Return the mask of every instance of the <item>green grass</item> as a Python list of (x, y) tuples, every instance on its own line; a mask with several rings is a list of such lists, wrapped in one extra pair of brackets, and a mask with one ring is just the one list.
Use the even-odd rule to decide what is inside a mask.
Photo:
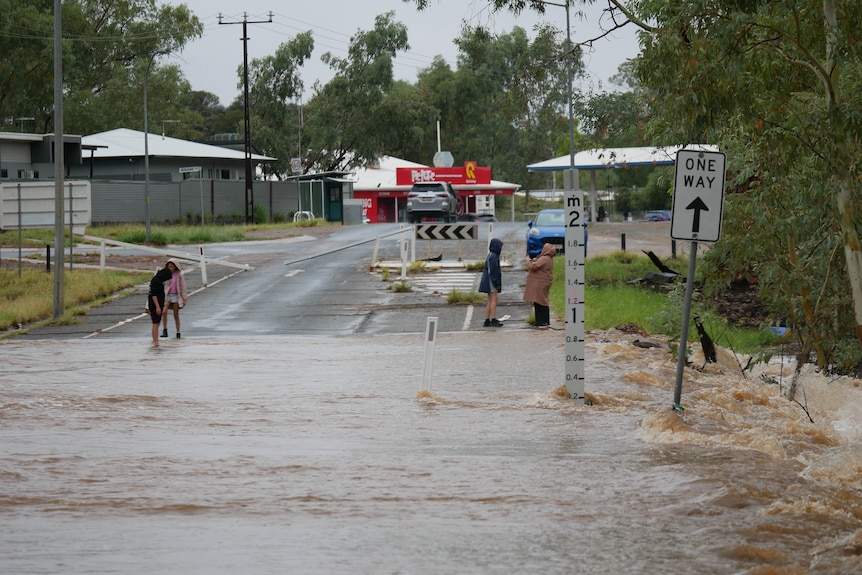
[[(53, 314), (54, 273), (32, 269), (22, 269), (20, 278), (17, 269), (2, 268), (0, 272), (0, 330), (5, 330), (22, 325), (26, 325), (48, 320)], [(124, 289), (144, 282), (149, 279), (149, 274), (145, 274), (115, 271), (100, 272), (96, 270), (72, 270), (64, 273), (64, 315), (50, 322), (69, 323), (75, 316), (82, 315), (88, 308), (101, 303), (108, 297)]]
[(447, 303), (455, 305), (464, 304), (483, 304), (485, 301), (487, 296), (485, 294), (474, 291), (464, 291), (456, 289), (452, 289), (447, 295)]
[(667, 302), (666, 295), (644, 289), (621, 285), (614, 285), (606, 287), (587, 287), (585, 298), (585, 330), (603, 330), (626, 324), (635, 324), (646, 329), (657, 327), (653, 318), (663, 310)]
[[(678, 339), (681, 333), (684, 297), (682, 281), (668, 291), (630, 282), (658, 270), (647, 256), (626, 252), (618, 251), (586, 259), (585, 269), (585, 330), (602, 330), (632, 323), (649, 332)], [(695, 301), (692, 305), (690, 317), (701, 316), (707, 332), (716, 344), (741, 353), (753, 354), (778, 343), (779, 338), (767, 330), (731, 326), (703, 303)], [(565, 291), (565, 257), (557, 257), (554, 262), (554, 282), (551, 288), (550, 296), (552, 311), (560, 318), (564, 317)], [(687, 273), (687, 262), (682, 258), (662, 260), (665, 265), (683, 274)], [(697, 334), (693, 324), (689, 328), (689, 341), (696, 341)]]
[[(243, 241), (257, 238), (247, 235), (251, 232), (271, 230), (315, 227), (328, 224), (323, 220), (318, 219), (292, 223), (240, 225), (205, 225), (203, 229), (198, 225), (151, 225), (149, 245), (190, 244)], [(129, 243), (138, 244), (146, 244), (146, 228), (143, 224), (90, 225), (86, 231), (87, 235)], [(54, 244), (54, 229), (37, 229), (21, 231), (22, 245), (26, 247)], [(17, 229), (0, 232), (0, 246), (17, 246), (19, 242)], [(65, 229), (64, 245), (68, 245), (68, 229)]]
[(413, 291), (412, 285), (406, 282), (398, 281), (391, 284), (387, 286), (387, 289), (396, 293), (404, 293)]

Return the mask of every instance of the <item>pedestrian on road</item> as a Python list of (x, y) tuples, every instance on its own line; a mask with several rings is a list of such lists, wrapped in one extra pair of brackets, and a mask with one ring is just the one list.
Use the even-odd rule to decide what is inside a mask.
[[(170, 258), (165, 267), (172, 272), (172, 276), (167, 284), (166, 291), (165, 310), (172, 309), (176, 330), (176, 339), (181, 338), (181, 331), (179, 310), (184, 307), (187, 299), (187, 290), (183, 274), (180, 268), (179, 263), (175, 258)], [(168, 334), (167, 326), (168, 322), (168, 315), (165, 311), (162, 316), (163, 328), (161, 337), (166, 338)]]
[(502, 327), (503, 323), (496, 318), (496, 310), (499, 294), (502, 290), (502, 277), (500, 263), (500, 256), (504, 242), (497, 238), (492, 238), (489, 244), (489, 252), (486, 258), (479, 286), (479, 292), (488, 294), (488, 298), (486, 306), (484, 327)]
[(172, 273), (167, 267), (157, 271), (151, 280), (149, 285), (148, 298), (148, 308), (152, 323), (152, 333), (153, 347), (159, 347), (158, 330), (161, 321), (165, 303), (165, 294), (164, 283), (171, 279)]
[(545, 243), (538, 257), (534, 260), (528, 256), (525, 263), (527, 275), (523, 299), (524, 301), (533, 303), (535, 319), (533, 325), (537, 327), (550, 327), (549, 292), (553, 279), (553, 258), (557, 251), (553, 244)]

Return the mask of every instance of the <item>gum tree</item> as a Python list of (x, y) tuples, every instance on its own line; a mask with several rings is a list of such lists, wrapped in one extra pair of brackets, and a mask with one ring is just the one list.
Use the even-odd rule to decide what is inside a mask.
[(376, 16), (374, 29), (366, 31), (358, 31), (351, 39), (347, 55), (344, 59), (327, 52), (322, 58), (336, 73), (325, 86), (316, 86), (314, 95), (306, 109), (305, 139), (312, 154), (305, 159), (305, 169), (314, 168), (321, 171), (342, 170), (373, 161), (385, 146), (382, 135), (387, 133), (384, 123), (389, 116), (381, 113), (387, 94), (394, 85), (393, 60), (398, 52), (409, 49), (406, 26), (394, 20), (394, 12)]
[[(314, 45), (311, 31), (297, 35), (291, 40), (280, 45), (273, 55), (251, 61), (249, 65), (250, 105), (255, 148), (264, 154), (279, 158), (273, 167), (275, 175), (280, 178), (288, 175), (290, 158), (299, 150), (300, 111), (298, 107), (298, 101), (302, 94), (303, 86), (300, 73), (304, 63), (311, 56)], [(242, 79), (242, 66), (236, 71)]]
[(672, 3), (648, 0), (638, 3), (642, 19), (654, 23), (642, 37), (643, 51), (637, 69), (643, 83), (652, 89), (661, 112), (653, 133), (686, 141), (712, 141), (727, 151), (732, 180), (725, 219), (727, 236), (707, 258), (714, 272), (723, 272), (722, 280), (749, 269), (761, 284), (761, 293), (776, 312), (783, 312), (794, 329), (804, 359), (813, 350), (820, 368), (858, 368), (862, 341), (862, 260), (858, 235), (860, 220), (855, 207), (860, 197), (859, 143), (862, 130), (860, 90), (860, 40), (855, 28), (862, 11), (860, 3), (810, 0), (792, 2), (691, 0)]
[[(202, 33), (202, 26), (185, 5), (157, 6), (154, 0), (118, 0), (110, 2), (95, 0), (66, 0), (63, 4), (64, 62), (64, 89), (66, 96), (66, 127), (68, 132), (89, 133), (90, 123), (101, 119), (107, 109), (113, 115), (119, 110), (129, 111), (120, 120), (127, 125), (139, 125), (142, 112), (140, 96), (142, 79), (140, 75), (152, 54), (167, 55), (180, 51), (188, 41)], [(3, 16), (0, 26), (0, 118), (33, 117), (34, 125), (24, 127), (39, 132), (51, 131), (53, 118), (53, 2), (49, 0), (0, 0), (0, 12)], [(150, 72), (151, 79), (158, 77), (163, 84), (172, 83), (172, 89), (163, 93), (165, 97), (188, 89), (178, 68), (169, 66), (160, 74), (157, 61)]]

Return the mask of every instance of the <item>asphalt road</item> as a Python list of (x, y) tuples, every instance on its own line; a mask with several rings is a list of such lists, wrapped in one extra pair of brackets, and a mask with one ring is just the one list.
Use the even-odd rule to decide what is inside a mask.
[[(495, 223), (490, 230), (487, 224), (479, 224), (479, 240), (418, 241), (415, 248), (416, 259), (440, 258), (441, 270), (422, 274), (407, 274), (406, 281), (415, 287), (412, 291), (399, 293), (387, 288), (401, 275), (401, 268), (392, 268), (388, 282), (372, 266), (373, 261), (399, 262), (399, 224), (340, 227), (323, 238), (304, 237), (278, 240), (206, 245), (206, 255), (255, 267), (249, 272), (216, 265), (207, 265), (205, 287), (200, 267), (189, 262), (184, 268), (191, 298), (181, 313), (183, 338), (230, 336), (248, 337), (273, 335), (334, 336), (423, 332), (428, 317), (438, 317), (438, 331), (483, 330), (484, 305), (449, 305), (445, 299), (452, 285), (465, 292), (477, 289), (480, 272), (465, 271), (461, 263), (485, 259), (489, 231), (503, 240), (504, 286), (498, 307), (498, 317), (510, 316), (503, 329), (530, 329), (526, 322), (532, 307), (521, 300), (525, 278), (523, 263), (525, 225), (521, 223)], [(20, 336), (24, 338), (91, 338), (134, 337), (149, 338), (150, 320), (144, 312), (147, 286), (143, 284), (129, 294), (89, 311), (77, 324), (40, 327)], [(670, 256), (670, 243), (663, 223), (597, 224), (591, 226), (589, 255), (620, 248), (625, 233), (627, 249), (648, 250)], [(193, 246), (170, 246), (193, 254), (199, 250)], [(173, 317), (168, 318), (171, 338), (175, 333)]]

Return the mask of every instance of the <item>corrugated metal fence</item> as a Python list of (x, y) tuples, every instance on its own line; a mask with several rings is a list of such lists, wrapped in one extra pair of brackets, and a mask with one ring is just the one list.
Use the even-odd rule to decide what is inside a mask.
[[(150, 221), (155, 223), (183, 221), (189, 217), (198, 219), (202, 210), (207, 216), (232, 218), (245, 216), (245, 183), (241, 181), (207, 180), (190, 179), (180, 182), (149, 182), (150, 210)], [(113, 180), (91, 180), (92, 223), (144, 222), (146, 218), (146, 186), (144, 182)], [(279, 214), (287, 218), (299, 209), (299, 197), (296, 182), (253, 182), (253, 204), (265, 206), (269, 217)]]

